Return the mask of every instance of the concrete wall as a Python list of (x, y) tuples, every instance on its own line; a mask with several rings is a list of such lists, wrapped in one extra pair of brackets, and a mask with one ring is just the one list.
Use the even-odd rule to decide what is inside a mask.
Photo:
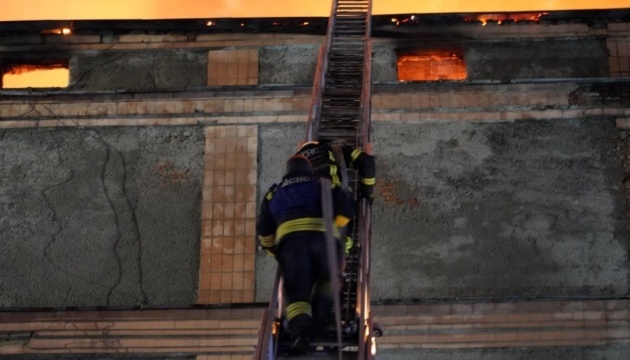
[(0, 307), (43, 307), (150, 304), (155, 305), (191, 304), (196, 301), (199, 255), (201, 186), (204, 142), (202, 129), (194, 127), (127, 127), (94, 129), (33, 129), (0, 131), (0, 202), (2, 215), (0, 219)]
[(559, 120), (506, 123), (425, 123), (417, 125), (376, 124), (374, 131), (374, 152), (379, 155), (378, 168), (381, 181), (374, 214), (374, 238), (373, 299), (553, 295), (628, 293), (628, 279), (628, 221), (623, 219), (623, 200), (619, 191), (621, 183), (620, 168), (615, 156), (614, 121)]
[[(500, 80), (542, 78), (606, 77), (609, 73), (608, 64), (608, 53), (604, 40), (535, 40), (505, 41), (481, 41), (469, 42), (461, 40), (431, 41), (416, 39), (386, 39), (375, 41), (373, 45), (373, 83), (397, 83), (397, 52), (418, 49), (431, 49), (451, 46), (457, 49), (464, 49), (469, 80)], [(26, 52), (0, 56), (0, 61), (14, 62), (19, 61), (33, 62), (55, 58), (70, 58), (70, 87), (74, 89), (95, 90), (124, 90), (141, 91), (163, 89), (176, 89), (208, 86), (208, 51), (203, 49), (161, 49), (157, 50), (136, 50), (124, 51), (118, 50), (56, 51), (49, 53)], [(259, 85), (312, 85), (316, 66), (319, 44), (296, 44), (261, 47), (259, 55)]]
[[(623, 199), (620, 193), (621, 171), (615, 155), (615, 121), (554, 120), (507, 123), (475, 123), (453, 122), (407, 124), (379, 123), (374, 124), (374, 151), (378, 158), (378, 170), (373, 232), (372, 300), (399, 299), (523, 296), (531, 295), (624, 294), (628, 292), (628, 220), (624, 219)], [(281, 177), (282, 163), (293, 150), (302, 134), (302, 125), (269, 125), (260, 128), (259, 192)], [(268, 300), (274, 262), (260, 254), (257, 265), (257, 301)], [(297, 139), (287, 144), (286, 138)]]
[(608, 51), (603, 40), (548, 40), (530, 40), (487, 42), (479, 42), (468, 45), (465, 54), (465, 61), (467, 65), (469, 80), (501, 80), (518, 79), (607, 77), (609, 73), (608, 64)]
[(174, 89), (207, 86), (207, 67), (208, 55), (207, 51), (197, 50), (146, 51), (117, 51), (105, 52), (101, 51), (79, 52), (73, 54), (70, 64), (71, 82), (71, 87), (75, 89), (106, 90), (120, 89), (131, 90), (137, 90)]
[(395, 49), (395, 43), (383, 44), (379, 43), (373, 45), (372, 74), (373, 83), (398, 83), (397, 68), (397, 55)]
[[(467, 68), (469, 80), (498, 80), (552, 78), (605, 77), (609, 75), (608, 63), (608, 53), (604, 40), (553, 40), (483, 41), (472, 42), (461, 40), (440, 41), (417, 39), (388, 39), (384, 41), (375, 41), (373, 45), (373, 83), (398, 83), (397, 70), (397, 53), (423, 49), (464, 49), (464, 58)], [(308, 85), (312, 84), (316, 63), (318, 45), (298, 45), (269, 47), (261, 49), (260, 84), (292, 84)]]
[(261, 48), (259, 58), (259, 83), (269, 85), (312, 85), (317, 63), (317, 58), (320, 45), (295, 45), (291, 46), (278, 46)]
[[(284, 124), (282, 125), (275, 125), (259, 126), (259, 148), (258, 171), (258, 207), (269, 186), (280, 181), (285, 169), (284, 165), (287, 158), (297, 150), (297, 146), (304, 133), (304, 124)], [(264, 252), (258, 252), (256, 260), (256, 285), (255, 300), (259, 302), (267, 302), (271, 293), (276, 267), (276, 261)]]

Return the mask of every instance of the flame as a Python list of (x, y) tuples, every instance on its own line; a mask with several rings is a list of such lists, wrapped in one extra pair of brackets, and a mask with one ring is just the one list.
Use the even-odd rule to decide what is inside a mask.
[(482, 22), (482, 26), (486, 26), (489, 21), (496, 21), (498, 25), (504, 24), (507, 21), (512, 21), (516, 22), (521, 21), (529, 21), (538, 22), (542, 16), (548, 14), (548, 12), (536, 12), (532, 13), (519, 13), (497, 14), (482, 14), (473, 16), (464, 20), (468, 22), (475, 20)]
[(68, 35), (72, 34), (72, 29), (70, 28), (57, 28), (55, 29), (46, 29), (41, 31), (41, 34), (46, 35)]
[[(315, 0), (300, 1), (286, 0), (261, 1), (257, 0), (183, 0), (175, 2), (171, 0), (54, 0), (2, 0), (2, 11), (0, 11), (0, 21), (62, 20), (119, 19), (152, 19), (215, 18), (280, 17), (328, 17), (330, 10), (330, 2)], [(436, 1), (430, 2), (406, 0), (374, 1), (373, 15), (396, 14), (463, 13), (524, 12), (535, 10), (551, 11), (562, 10), (628, 8), (628, 0), (520, 0), (501, 2), (489, 0), (466, 1), (462, 0)]]
[(30, 66), (25, 67), (16, 67), (4, 73), (2, 79), (2, 88), (42, 88), (67, 87), (69, 83), (69, 70), (66, 68), (44, 67), (38, 68)]

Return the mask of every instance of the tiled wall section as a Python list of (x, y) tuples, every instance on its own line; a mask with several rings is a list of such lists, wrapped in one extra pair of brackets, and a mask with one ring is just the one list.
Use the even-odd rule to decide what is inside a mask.
[(251, 303), (254, 299), (255, 239), (256, 194), (257, 170), (257, 153), (258, 141), (257, 126), (215, 126), (206, 128), (206, 145), (202, 216), (202, 233), (200, 257), (199, 295), (198, 304), (208, 304)]
[(618, 38), (612, 38), (606, 41), (609, 51), (609, 61), (610, 77), (630, 77), (630, 37), (622, 37)]
[(607, 40), (607, 45), (609, 52), (609, 61), (610, 77), (630, 77), (630, 23), (614, 23), (608, 25), (609, 36)]
[(259, 59), (258, 49), (244, 49), (242, 50), (219, 50), (209, 51), (208, 62), (208, 86), (214, 86), (237, 85), (258, 85), (258, 73)]

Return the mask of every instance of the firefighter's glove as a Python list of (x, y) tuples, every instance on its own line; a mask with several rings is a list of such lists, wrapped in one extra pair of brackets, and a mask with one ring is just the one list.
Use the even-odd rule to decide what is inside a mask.
[(366, 199), (370, 205), (372, 205), (374, 201), (374, 197), (372, 193), (359, 192), (359, 199)]
[(354, 244), (353, 239), (349, 236), (346, 237), (345, 246), (345, 255), (348, 256)]
[(362, 184), (360, 184), (358, 191), (358, 198), (361, 199), (365, 199), (371, 204), (372, 204), (374, 200), (373, 191), (373, 186), (369, 186)]

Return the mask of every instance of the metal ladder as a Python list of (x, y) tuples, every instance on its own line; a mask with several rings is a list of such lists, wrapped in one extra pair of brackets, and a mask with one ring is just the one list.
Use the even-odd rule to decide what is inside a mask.
[[(366, 152), (370, 153), (371, 59), (370, 33), (371, 29), (371, 0), (333, 0), (331, 16), (329, 20), (326, 40), (320, 49), (314, 81), (311, 107), (304, 141), (316, 140), (336, 145), (348, 145), (361, 148)], [(343, 324), (344, 335), (341, 341), (320, 342), (313, 344), (329, 352), (328, 356), (320, 352), (292, 358), (342, 359), (349, 359), (372, 360), (375, 354), (375, 332), (371, 318), (369, 288), (370, 270), (371, 206), (366, 200), (357, 203), (358, 211), (354, 223), (353, 233), (354, 245), (346, 259), (345, 275), (340, 294), (341, 306), (336, 308), (335, 318), (342, 320), (336, 323), (335, 333), (339, 333)], [(281, 277), (278, 270), (269, 307), (265, 312), (254, 359), (282, 359), (280, 334), (282, 325), (278, 320), (282, 315), (282, 288)], [(347, 169), (346, 179), (356, 195), (356, 171)]]

